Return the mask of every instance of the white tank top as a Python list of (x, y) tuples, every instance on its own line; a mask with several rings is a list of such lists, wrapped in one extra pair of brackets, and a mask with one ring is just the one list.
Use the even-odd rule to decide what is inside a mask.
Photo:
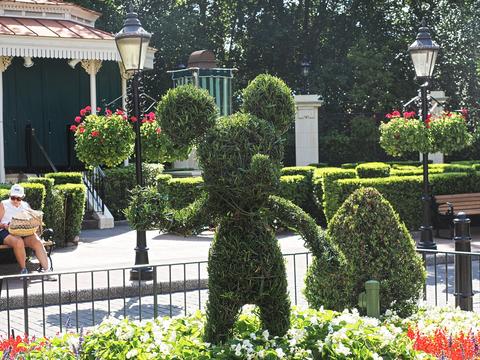
[(30, 207), (28, 203), (22, 200), (19, 207), (15, 207), (12, 203), (10, 199), (6, 199), (6, 200), (1, 201), (5, 211), (3, 218), (0, 221), (3, 224), (8, 224), (10, 223), (13, 216), (19, 213), (23, 210), (26, 209), (30, 209)]

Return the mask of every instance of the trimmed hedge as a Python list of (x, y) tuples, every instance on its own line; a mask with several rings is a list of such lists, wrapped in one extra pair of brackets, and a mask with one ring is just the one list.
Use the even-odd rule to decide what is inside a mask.
[(53, 187), (61, 194), (65, 202), (65, 229), (64, 242), (72, 242), (80, 233), (83, 216), (85, 211), (86, 193), (86, 187), (82, 184), (60, 184)]
[(313, 175), (317, 168), (316, 168), (312, 166), (296, 166), (294, 167), (285, 167), (281, 169), (281, 174), (282, 176), (295, 175), (302, 175), (306, 177), (309, 182), (313, 177)]
[(49, 173), (45, 174), (45, 178), (50, 178), (54, 180), (54, 185), (71, 184), (83, 184), (82, 175), (80, 172), (57, 172), (55, 173)]
[[(332, 181), (332, 184), (326, 188), (325, 193), (326, 213), (332, 217), (349, 195), (353, 193), (356, 189), (366, 187), (372, 187), (378, 190), (391, 204), (409, 229), (417, 229), (421, 223), (422, 207), (422, 201), (421, 201), (423, 185), (423, 180), (422, 176), (392, 176), (388, 178), (362, 179), (341, 179), (337, 181)], [(430, 176), (430, 182), (432, 186), (432, 194), (450, 194), (476, 192), (480, 192), (480, 173), (445, 173), (443, 174), (434, 174)]]
[(33, 183), (42, 184), (45, 188), (45, 199), (43, 211), (44, 213), (43, 220), (47, 228), (53, 228), (54, 218), (58, 211), (54, 206), (53, 198), (53, 194), (54, 178), (39, 177), (34, 178), (29, 178), (27, 183)]
[(166, 174), (161, 174), (156, 177), (156, 181), (157, 189), (160, 193), (166, 193), (167, 191), (168, 182), (173, 178), (172, 175)]
[[(326, 197), (326, 193), (331, 191), (332, 188), (336, 187), (336, 180), (343, 179), (356, 178), (356, 171), (352, 169), (334, 169), (325, 171), (321, 174), (322, 202), (322, 207), (327, 223), (335, 213), (338, 208), (336, 208), (333, 211), (330, 202), (330, 198)], [(319, 196), (318, 192), (315, 196)]]
[[(131, 164), (127, 166), (109, 169), (104, 169), (105, 177), (105, 197), (104, 202), (115, 219), (125, 219), (124, 210), (129, 204), (130, 191), (136, 186), (136, 172), (135, 164)], [(144, 180), (146, 186), (155, 186), (157, 182), (157, 177), (163, 172), (163, 166), (160, 164), (150, 164), (144, 163), (142, 166), (142, 172)]]
[(281, 176), (280, 179), (279, 196), (291, 201), (296, 205), (304, 209), (308, 203), (310, 199), (311, 193), (311, 187), (307, 176), (301, 175), (289, 175), (287, 176)]
[(169, 206), (174, 209), (181, 209), (189, 205), (198, 199), (202, 194), (204, 192), (203, 187), (203, 179), (200, 177), (189, 177), (185, 178), (173, 178), (168, 181), (167, 190), (168, 198), (169, 202)]
[(375, 178), (386, 177), (390, 176), (390, 172), (391, 168), (390, 165), (384, 163), (378, 162), (372, 162), (368, 163), (364, 163), (359, 165), (355, 168), (358, 178)]
[(25, 199), (31, 207), (33, 209), (43, 211), (45, 202), (46, 191), (44, 185), (39, 183), (31, 183), (25, 182), (19, 184), (24, 187), (25, 191)]

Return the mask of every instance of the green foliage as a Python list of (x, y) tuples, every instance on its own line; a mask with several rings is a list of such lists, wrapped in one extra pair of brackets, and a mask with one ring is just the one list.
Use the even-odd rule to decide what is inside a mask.
[(65, 246), (65, 237), (66, 215), (65, 211), (67, 200), (60, 191), (59, 191), (54, 187), (51, 193), (51, 199), (48, 201), (51, 205), (51, 211), (52, 215), (50, 219), (50, 223), (45, 222), (47, 227), (51, 228), (54, 232), (53, 238), (57, 246), (61, 247)]
[(45, 178), (52, 179), (54, 180), (54, 185), (69, 184), (83, 184), (82, 175), (80, 172), (56, 172), (54, 173), (49, 173), (45, 174)]
[(390, 171), (391, 167), (387, 164), (379, 162), (372, 162), (370, 163), (365, 163), (361, 164), (356, 167), (357, 176), (360, 178), (371, 178), (386, 177), (390, 176)]
[(217, 114), (217, 110), (214, 98), (204, 89), (197, 88), (193, 85), (183, 85), (170, 90), (164, 96), (158, 106), (157, 111), (162, 130), (171, 140), (175, 148), (180, 150), (191, 146), (199, 142), (210, 128), (214, 125)]
[[(33, 360), (55, 359), (70, 360), (107, 359), (136, 359), (140, 360), (163, 359), (208, 360), (259, 359), (274, 360), (285, 359), (292, 360), (315, 359), (343, 360), (348, 359), (365, 360), (380, 359), (431, 359), (424, 354), (413, 350), (413, 344), (407, 336), (406, 331), (392, 321), (381, 322), (376, 319), (361, 317), (357, 311), (334, 312), (330, 310), (296, 309), (292, 310), (290, 331), (283, 337), (274, 337), (262, 328), (258, 313), (249, 308), (243, 310), (233, 330), (233, 337), (224, 343), (212, 344), (202, 341), (205, 325), (205, 315), (199, 311), (187, 317), (161, 318), (150, 321), (137, 322), (128, 319), (118, 320), (114, 318), (105, 319), (99, 326), (82, 335), (71, 333), (60, 335), (46, 343), (42, 337), (20, 345), (23, 349), (18, 356)], [(449, 310), (442, 315), (441, 320), (455, 319), (452, 326), (456, 327), (461, 319), (467, 318), (469, 314), (458, 314)], [(433, 322), (420, 313), (412, 322)]]
[(135, 133), (132, 127), (123, 114), (99, 115), (92, 114), (85, 117), (75, 130), (75, 148), (78, 159), (82, 161), (85, 165), (95, 167), (101, 165), (112, 167), (117, 165), (131, 156), (134, 148)]
[(161, 130), (160, 125), (157, 121), (149, 122), (151, 121), (147, 121), (142, 124), (140, 129), (142, 141), (142, 156), (145, 161), (156, 163), (157, 162), (161, 163), (166, 162), (172, 162), (176, 160), (183, 160), (188, 158), (191, 148), (187, 147), (177, 149), (173, 144), (169, 137)]
[(461, 114), (453, 113), (448, 113), (431, 121), (429, 130), (432, 138), (432, 147), (437, 151), (447, 154), (463, 149), (471, 145), (474, 137), (469, 132), (465, 118)]
[[(124, 219), (124, 209), (128, 206), (130, 194), (129, 192), (136, 186), (136, 169), (135, 164), (129, 164), (131, 165), (114, 168), (104, 170), (105, 176), (104, 182), (105, 192), (105, 196), (104, 201), (110, 211), (115, 219)], [(162, 164), (152, 164), (142, 163), (142, 172), (144, 180), (145, 186), (154, 186), (157, 182), (156, 178), (162, 174), (163, 168)]]
[[(333, 214), (337, 211), (345, 200), (357, 189), (367, 187), (372, 187), (376, 189), (390, 202), (392, 206), (409, 229), (418, 229), (421, 223), (422, 205), (421, 201), (423, 185), (423, 180), (422, 176), (392, 176), (388, 178), (360, 179), (343, 179), (338, 181), (334, 181), (332, 185), (328, 187), (324, 195), (325, 201), (329, 206), (329, 212)], [(480, 174), (456, 173), (445, 173), (443, 174), (434, 174), (430, 176), (430, 182), (432, 186), (432, 192), (434, 195), (476, 192), (480, 192)]]
[(65, 204), (65, 222), (64, 220), (65, 228), (65, 242), (72, 242), (80, 233), (83, 216), (85, 212), (86, 192), (86, 187), (82, 184), (63, 184), (54, 186), (54, 187), (61, 195)]
[[(343, 179), (356, 178), (356, 171), (349, 169), (329, 169), (322, 172), (317, 172), (321, 178), (322, 203), (322, 207), (327, 221), (332, 218), (335, 213), (337, 209), (332, 205), (330, 197), (327, 197), (326, 194), (332, 192), (337, 186), (336, 180)], [(317, 185), (316, 190), (317, 190), (316, 195), (319, 202), (320, 200), (320, 195), (319, 190)]]
[(278, 134), (282, 134), (286, 132), (294, 120), (295, 114), (295, 106), (293, 98), (291, 94), (291, 89), (279, 78), (267, 74), (263, 74), (256, 77), (243, 91), (243, 100), (242, 111), (249, 113), (272, 124)]
[(20, 185), (24, 187), (25, 191), (25, 200), (28, 202), (32, 209), (39, 210), (43, 211), (45, 202), (46, 193), (45, 186), (40, 183), (31, 183), (20, 183)]
[[(390, 308), (398, 311), (401, 316), (410, 315), (415, 308), (421, 292), (426, 276), (421, 257), (416, 253), (415, 244), (407, 229), (386, 199), (382, 197), (377, 190), (370, 188), (364, 188), (356, 191), (344, 202), (329, 224), (327, 232), (327, 240), (338, 247), (340, 253), (344, 255), (345, 263), (339, 268), (340, 274), (336, 273), (332, 279), (316, 262), (308, 272), (306, 296), (310, 305), (317, 308), (323, 306), (334, 309), (339, 309), (356, 307), (358, 302), (358, 295), (365, 290), (364, 283), (368, 280), (376, 280), (380, 282), (380, 304), (382, 312)], [(330, 284), (335, 286), (336, 290), (329, 294), (324, 290)], [(339, 276), (349, 280), (338, 283)]]
[(38, 183), (44, 185), (45, 189), (45, 199), (43, 211), (44, 213), (43, 220), (47, 228), (52, 228), (53, 230), (56, 215), (55, 214), (59, 212), (59, 209), (55, 207), (55, 202), (53, 198), (53, 193), (54, 179), (50, 178), (42, 177), (38, 177), (36, 178), (29, 178), (28, 181), (30, 183)]
[(301, 175), (305, 176), (310, 182), (312, 180), (314, 171), (316, 170), (316, 167), (312, 166), (296, 166), (292, 167), (283, 167), (281, 170), (281, 174), (282, 176), (291, 175)]
[(427, 153), (432, 149), (432, 145), (428, 130), (421, 120), (413, 118), (393, 117), (386, 123), (382, 123), (380, 126), (381, 137), (380, 135), (380, 144), (385, 151), (390, 155), (395, 156), (401, 156), (408, 152), (415, 151), (423, 153)]
[[(237, 113), (230, 116), (221, 118), (207, 134), (205, 141), (198, 148), (198, 156), (202, 168), (205, 186), (210, 195), (211, 204), (219, 214), (227, 211), (248, 211), (261, 207), (269, 195), (277, 190), (282, 149), (274, 130), (270, 124), (249, 114)], [(260, 159), (259, 154), (263, 154), (264, 158)], [(263, 166), (255, 165), (256, 161)]]
[(310, 200), (311, 191), (311, 187), (307, 177), (303, 175), (287, 175), (280, 177), (280, 185), (278, 194), (282, 197), (291, 201), (296, 205), (303, 208), (307, 205)]
[(168, 195), (169, 206), (174, 209), (179, 209), (183, 208), (187, 206), (199, 198), (203, 192), (202, 186), (203, 184), (203, 179), (200, 177), (186, 178), (173, 178), (169, 180), (167, 186), (166, 190)]
[(159, 225), (158, 225), (163, 213), (167, 207), (167, 196), (157, 191), (157, 187), (151, 186), (143, 187), (137, 186), (131, 190), (131, 195), (128, 206), (125, 210), (125, 216), (130, 226), (136, 230), (151, 230), (158, 229)]
[(158, 174), (155, 179), (157, 186), (157, 190), (162, 193), (167, 193), (168, 189), (167, 189), (169, 181), (173, 178), (172, 175), (168, 174)]
[(319, 153), (323, 155), (321, 159), (331, 165), (341, 164), (346, 162), (351, 161), (351, 142), (349, 136), (340, 132), (336, 130), (333, 130), (323, 136), (320, 136), (319, 141)]
[(355, 161), (371, 161), (378, 158), (378, 144), (380, 135), (376, 120), (372, 117), (357, 116), (352, 118), (350, 122), (350, 141)]
[(265, 219), (257, 216), (243, 216), (237, 219), (228, 217), (222, 218), (215, 234), (209, 255), (208, 268), (208, 278), (209, 300), (207, 306), (207, 322), (205, 330), (205, 341), (216, 343), (226, 341), (232, 334), (232, 327), (239, 315), (241, 308), (244, 304), (256, 304), (259, 308), (260, 317), (264, 328), (268, 329), (272, 336), (283, 336), (290, 326), (290, 301), (287, 291), (287, 280), (285, 274), (285, 265), (279, 245), (272, 230), (265, 223)]

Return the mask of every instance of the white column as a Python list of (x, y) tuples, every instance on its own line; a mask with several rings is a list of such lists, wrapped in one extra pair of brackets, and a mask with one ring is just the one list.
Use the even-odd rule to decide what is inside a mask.
[(3, 115), (4, 114), (3, 107), (3, 73), (8, 67), (11, 63), (13, 57), (0, 56), (0, 183), (5, 183), (6, 178), (5, 173), (5, 162), (4, 139), (4, 133), (3, 122), (4, 124)]
[(323, 105), (323, 101), (319, 99), (319, 95), (296, 95), (295, 98), (296, 109), (295, 130), (295, 140), (296, 162), (296, 166), (302, 166), (319, 162), (318, 120), (318, 108)]
[(92, 114), (96, 114), (97, 102), (96, 97), (97, 99), (96, 86), (96, 75), (101, 67), (103, 61), (99, 60), (82, 60), (81, 65), (90, 76), (90, 105), (92, 109), (91, 112)]

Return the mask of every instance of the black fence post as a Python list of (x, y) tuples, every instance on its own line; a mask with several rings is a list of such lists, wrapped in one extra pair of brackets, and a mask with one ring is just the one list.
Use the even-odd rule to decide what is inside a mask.
[[(470, 255), (465, 255), (459, 254), (455, 256), (455, 305), (463, 310), (469, 311), (473, 310), (472, 272), (472, 259)], [(454, 220), (454, 231), (455, 251), (464, 252), (471, 252), (470, 220), (464, 212), (460, 212)]]

